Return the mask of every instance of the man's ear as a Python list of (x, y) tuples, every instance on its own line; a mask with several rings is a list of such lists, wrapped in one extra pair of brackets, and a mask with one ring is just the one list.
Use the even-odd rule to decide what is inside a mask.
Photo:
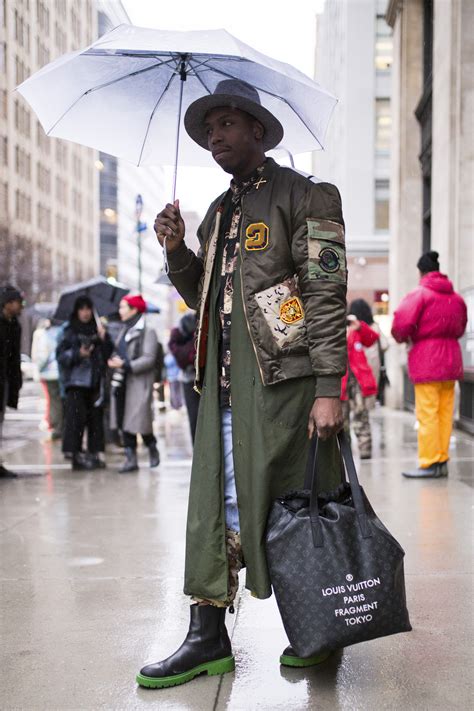
[(264, 128), (262, 124), (258, 121), (254, 121), (254, 127), (253, 131), (254, 133), (254, 137), (258, 140), (262, 140), (264, 135)]

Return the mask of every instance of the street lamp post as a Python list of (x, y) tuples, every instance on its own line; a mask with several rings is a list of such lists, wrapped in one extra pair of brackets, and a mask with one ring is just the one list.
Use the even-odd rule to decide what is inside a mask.
[(136, 228), (137, 236), (138, 260), (138, 290), (141, 295), (142, 291), (142, 233), (146, 231), (147, 227), (146, 223), (142, 222), (141, 218), (143, 210), (143, 199), (140, 193), (136, 196), (135, 205)]

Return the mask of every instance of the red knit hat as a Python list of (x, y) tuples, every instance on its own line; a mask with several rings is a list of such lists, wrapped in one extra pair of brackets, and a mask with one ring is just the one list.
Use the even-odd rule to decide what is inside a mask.
[(123, 297), (123, 300), (127, 302), (131, 308), (136, 308), (140, 313), (144, 313), (146, 310), (146, 303), (140, 293), (135, 295), (127, 295)]

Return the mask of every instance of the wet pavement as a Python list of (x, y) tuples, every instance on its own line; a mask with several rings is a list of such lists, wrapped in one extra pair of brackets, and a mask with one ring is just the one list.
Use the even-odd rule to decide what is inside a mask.
[(158, 431), (162, 463), (157, 470), (148, 469), (145, 449), (140, 451), (140, 473), (119, 476), (115, 470), (121, 459), (118, 453), (107, 454), (108, 469), (97, 472), (72, 472), (62, 456), (58, 442), (51, 443), (39, 428), (43, 404), (33, 383), (26, 384), (19, 412), (9, 414), (5, 429), (6, 463), (25, 475), (19, 480), (0, 481), (0, 708), (50, 711), (54, 709), (167, 709), (179, 711), (295, 710), (466, 709), (473, 707), (472, 668), (472, 495), (474, 442), (467, 434), (453, 433), (449, 480), (404, 480), (400, 474), (402, 467), (416, 464), (416, 436), (412, 414), (379, 410), (373, 413), (374, 459), (360, 463), (360, 478), (377, 513), (406, 550), (405, 573), (412, 632), (347, 648), (317, 669), (295, 670), (280, 667), (277, 658), (287, 644), (274, 599), (258, 602), (241, 589), (235, 615), (227, 615), (237, 664), (236, 672), (222, 677), (201, 677), (186, 685), (166, 690), (145, 690), (135, 686), (134, 675), (145, 661), (155, 661), (168, 655), (181, 643), (188, 625), (188, 602), (181, 592), (184, 560), (184, 532), (191, 459), (191, 446), (185, 411), (158, 414)]

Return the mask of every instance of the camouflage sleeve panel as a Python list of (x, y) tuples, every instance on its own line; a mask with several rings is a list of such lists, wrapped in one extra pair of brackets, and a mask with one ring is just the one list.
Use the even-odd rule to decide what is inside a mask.
[(336, 222), (329, 220), (323, 220), (315, 218), (307, 218), (308, 248), (308, 275), (311, 280), (318, 279), (347, 284), (347, 267), (345, 250), (344, 227)]
[(340, 381), (346, 371), (347, 348), (346, 343), (346, 312), (347, 266), (344, 243), (344, 224), (340, 196), (336, 187), (327, 183), (308, 183), (303, 194), (299, 195), (293, 215), (292, 250), (305, 316), (309, 351), (314, 374), (317, 378), (316, 397), (340, 397)]

